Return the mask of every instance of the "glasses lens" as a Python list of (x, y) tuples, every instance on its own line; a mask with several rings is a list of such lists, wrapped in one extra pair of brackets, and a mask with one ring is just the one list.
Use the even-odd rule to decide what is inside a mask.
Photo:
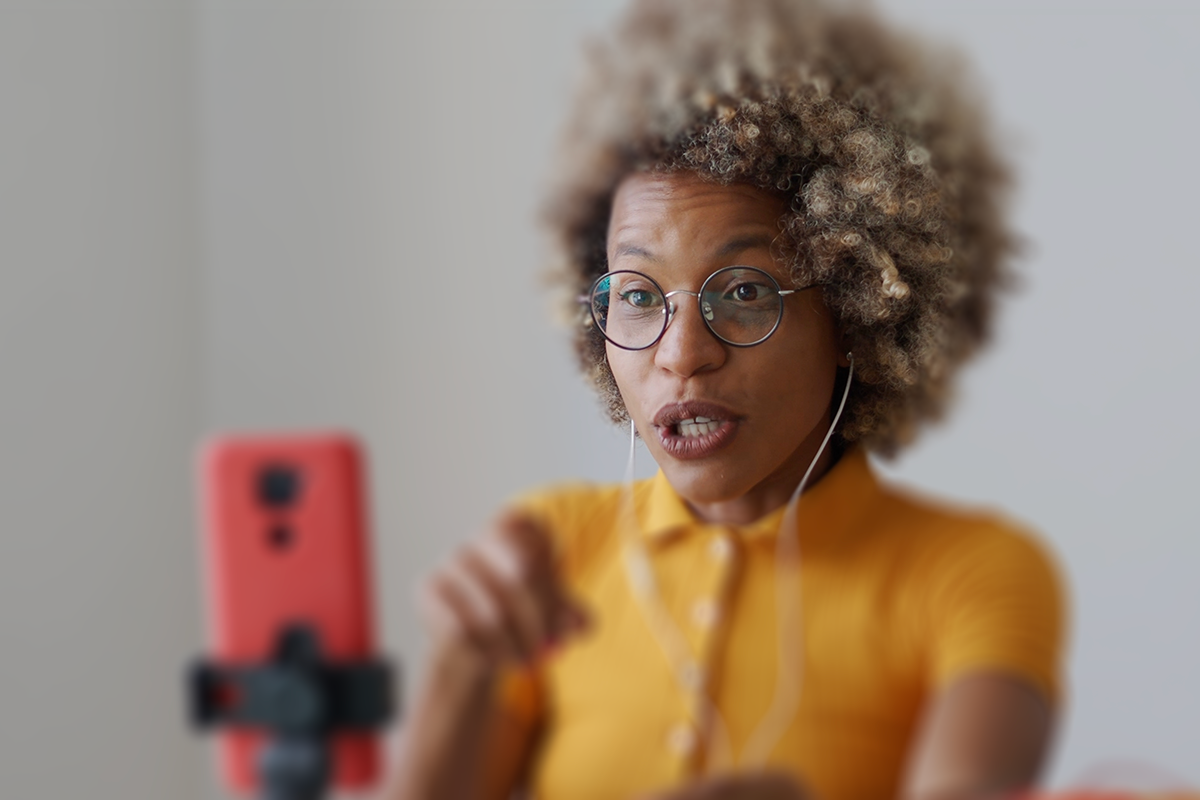
[(767, 272), (751, 267), (729, 267), (716, 272), (706, 281), (701, 294), (701, 307), (711, 330), (726, 342), (739, 345), (756, 344), (769, 336), (780, 322), (783, 306), (778, 283)]
[(654, 343), (662, 333), (666, 322), (666, 304), (662, 293), (653, 281), (646, 276), (633, 271), (620, 271), (606, 274), (595, 284), (591, 298), (591, 310), (595, 322), (609, 340), (620, 347), (628, 349), (642, 349)]

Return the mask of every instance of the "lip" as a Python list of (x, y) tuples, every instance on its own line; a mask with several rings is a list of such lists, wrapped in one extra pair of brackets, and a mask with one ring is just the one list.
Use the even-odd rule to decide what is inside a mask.
[[(684, 401), (665, 405), (658, 410), (653, 419), (653, 424), (664, 452), (671, 457), (682, 460), (700, 459), (712, 455), (730, 444), (737, 432), (742, 417), (735, 412), (718, 404), (704, 401)], [(678, 422), (697, 416), (703, 416), (721, 423), (717, 429), (699, 436), (685, 437), (676, 433), (675, 427)]]

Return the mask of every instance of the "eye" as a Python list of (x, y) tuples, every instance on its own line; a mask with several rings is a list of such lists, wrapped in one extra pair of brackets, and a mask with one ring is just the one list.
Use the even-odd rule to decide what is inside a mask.
[(758, 283), (744, 282), (733, 287), (726, 294), (727, 298), (740, 303), (751, 303), (757, 301), (761, 301), (769, 298), (772, 293), (772, 288), (764, 284)]
[(651, 309), (658, 305), (660, 301), (657, 293), (651, 290), (641, 289), (632, 289), (621, 292), (620, 297), (622, 301), (638, 309)]

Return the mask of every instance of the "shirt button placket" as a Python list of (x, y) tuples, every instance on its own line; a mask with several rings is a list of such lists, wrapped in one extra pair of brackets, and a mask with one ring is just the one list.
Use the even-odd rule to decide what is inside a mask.
[[(682, 622), (691, 629), (689, 637), (695, 647), (698, 661), (681, 666), (678, 677), (680, 688), (684, 690), (690, 719), (697, 721), (708, 719), (712, 710), (709, 703), (716, 700), (710, 696), (709, 675), (706, 666), (715, 659), (723, 613), (723, 608), (736, 564), (736, 547), (730, 531), (720, 531), (704, 544), (711, 567), (700, 571), (706, 576), (702, 585), (696, 587), (700, 593), (688, 609)], [(695, 767), (701, 746), (699, 729), (693, 724), (682, 723), (672, 727), (667, 735), (667, 747), (686, 774)]]
[(728, 534), (722, 534), (714, 537), (709, 544), (709, 553), (714, 560), (721, 564), (726, 564), (732, 559), (733, 553), (733, 544)]
[(715, 627), (720, 617), (720, 605), (714, 598), (705, 598), (695, 602), (692, 608), (692, 622), (699, 629), (707, 631)]
[(672, 725), (667, 734), (665, 743), (668, 750), (672, 755), (681, 760), (687, 760), (694, 754), (698, 743), (698, 735), (694, 726), (686, 722), (682, 722)]
[(679, 679), (688, 692), (695, 694), (702, 692), (705, 688), (705, 672), (703, 666), (698, 663), (693, 662), (687, 664), (682, 667)]

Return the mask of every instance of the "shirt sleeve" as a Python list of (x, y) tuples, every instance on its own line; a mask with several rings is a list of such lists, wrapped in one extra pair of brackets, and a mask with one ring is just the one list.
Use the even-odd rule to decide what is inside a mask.
[(505, 671), (496, 684), (494, 701), (501, 711), (532, 731), (538, 725), (544, 714), (544, 703), (540, 678), (532, 668), (514, 668)]
[(988, 671), (1007, 673), (1031, 682), (1052, 704), (1060, 702), (1062, 689), (1062, 667), (1066, 622), (1065, 599), (1057, 567), (1042, 545), (1033, 537), (1000, 524), (984, 524), (980, 529), (965, 531), (953, 538), (937, 561), (936, 574), (929, 576), (929, 610), (934, 628), (930, 665), (933, 684), (941, 686), (969, 672)]

